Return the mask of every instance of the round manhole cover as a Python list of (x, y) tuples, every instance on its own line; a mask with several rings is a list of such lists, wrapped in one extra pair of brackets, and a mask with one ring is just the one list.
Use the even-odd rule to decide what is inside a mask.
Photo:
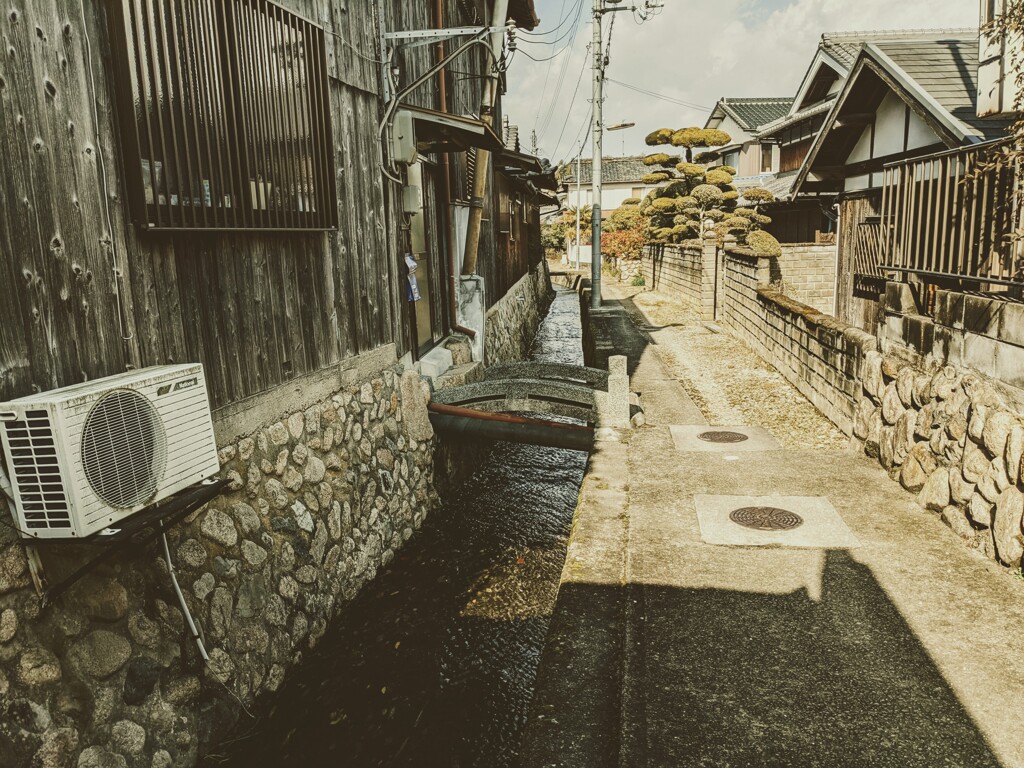
[(730, 519), (741, 526), (762, 531), (783, 531), (795, 529), (803, 524), (803, 519), (797, 514), (781, 508), (766, 506), (741, 507), (730, 513)]
[(748, 440), (748, 436), (741, 433), (730, 431), (708, 431), (699, 434), (697, 438), (705, 442), (718, 443), (738, 443)]

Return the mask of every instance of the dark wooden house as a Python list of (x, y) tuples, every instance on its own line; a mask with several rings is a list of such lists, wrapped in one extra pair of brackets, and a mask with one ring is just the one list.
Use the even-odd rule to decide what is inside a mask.
[[(448, 67), (428, 73), (467, 38), (413, 47), (381, 38), (387, 32), (487, 25), (491, 10), (486, 0), (418, 4), (391, 0), (227, 0), (156, 0), (69, 4), (52, 0), (19, 0), (3, 11), (0, 88), (0, 400), (154, 364), (197, 360), (205, 365), (214, 409), (243, 400), (388, 344), (414, 358), (451, 332), (452, 251), (458, 239), (450, 207), (465, 200), (475, 147), (504, 148), (481, 117), (481, 85), (492, 68), (483, 45), (458, 58), (458, 77)], [(487, 189), (479, 266), (493, 302), (541, 258), (534, 175), (542, 170), (516, 159), (495, 165)], [(381, 123), (389, 94), (418, 81), (397, 106), (415, 110), (420, 159), (393, 182), (382, 168)], [(421, 301), (408, 302), (405, 253), (420, 261)], [(537, 23), (531, 0), (514, 0), (508, 16), (528, 29)], [(413, 179), (422, 191), (420, 211), (403, 211), (404, 187)], [(491, 124), (500, 125), (500, 97)]]

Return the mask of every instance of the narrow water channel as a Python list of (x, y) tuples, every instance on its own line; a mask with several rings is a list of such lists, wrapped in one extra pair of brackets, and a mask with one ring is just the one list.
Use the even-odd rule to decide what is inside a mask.
[[(365, 766), (491, 768), (514, 765), (553, 604), (586, 457), (578, 452), (500, 442), (469, 480), (428, 521), (387, 569), (355, 600), (277, 694), (273, 707), (241, 738), (224, 746), (206, 762), (210, 765), (357, 768)], [(583, 364), (577, 293), (559, 290), (539, 331), (531, 357), (536, 360)]]

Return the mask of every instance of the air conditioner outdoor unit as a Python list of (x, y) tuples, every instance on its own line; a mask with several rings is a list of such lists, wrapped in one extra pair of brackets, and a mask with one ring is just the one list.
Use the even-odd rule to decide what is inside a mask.
[(0, 439), (14, 496), (17, 527), (27, 536), (46, 539), (83, 538), (114, 525), (147, 507), (219, 472), (219, 463), (202, 365), (190, 364), (151, 367), (0, 403)]

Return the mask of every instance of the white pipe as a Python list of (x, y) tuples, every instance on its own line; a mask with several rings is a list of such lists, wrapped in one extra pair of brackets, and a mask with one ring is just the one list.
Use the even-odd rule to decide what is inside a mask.
[(170, 577), (181, 607), (204, 662), (209, 662), (209, 656), (207, 652), (202, 638), (198, 630), (188, 607), (177, 579), (175, 570), (172, 561), (168, 541), (166, 536), (166, 532), (161, 534), (165, 559), (168, 566)]

